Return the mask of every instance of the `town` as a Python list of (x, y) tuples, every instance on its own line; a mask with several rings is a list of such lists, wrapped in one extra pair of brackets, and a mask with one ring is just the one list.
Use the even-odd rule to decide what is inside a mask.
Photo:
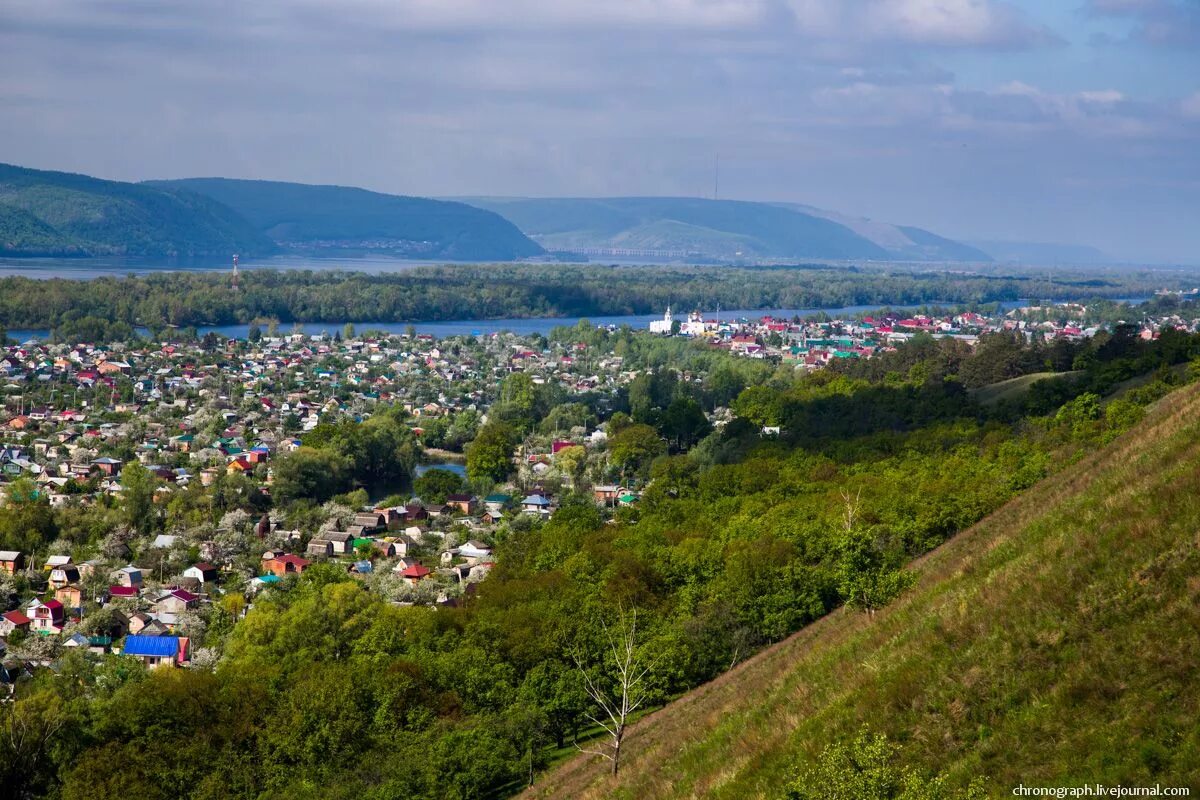
[[(65, 647), (136, 656), (149, 666), (213, 663), (216, 654), (204, 644), (210, 628), (235, 624), (262, 591), (285, 591), (289, 581), (317, 565), (336, 565), (396, 605), (455, 605), (466, 601), (495, 565), (494, 545), (509, 533), (552, 517), (563, 496), (584, 494), (608, 516), (634, 514), (654, 456), (684, 448), (733, 417), (727, 405), (692, 412), (691, 431), (661, 443), (657, 432), (633, 448), (610, 446), (610, 435), (630, 436), (630, 396), (654, 376), (646, 360), (628, 357), (628, 343), (667, 340), (715, 358), (761, 362), (764, 369), (819, 370), (841, 359), (869, 359), (921, 335), (956, 338), (970, 346), (992, 333), (1076, 340), (1092, 337), (1105, 326), (1084, 324), (1084, 305), (1017, 308), (989, 315), (967, 311), (939, 314), (867, 313), (855, 318), (724, 320), (695, 313), (677, 322), (669, 311), (644, 334), (579, 325), (545, 337), (498, 334), (440, 339), (427, 335), (359, 335), (349, 326), (331, 336), (253, 329), (244, 341), (207, 334), (194, 341), (68, 344), (33, 340), (4, 347), (0, 360), (5, 412), (0, 420), (0, 495), (9, 509), (21, 508), (27, 531), (13, 531), (4, 541), (29, 543), (0, 551), (0, 645), (8, 684), (23, 670), (52, 665)], [(542, 403), (534, 424), (517, 425), (520, 437), (501, 442), (498, 465), (470, 472), (464, 453), (490, 419)], [(395, 423), (383, 464), (356, 468), (374, 445), (345, 433), (370, 428), (373, 420)], [(308, 463), (317, 444), (339, 440), (351, 479), (330, 483), (328, 462)], [(1173, 315), (1139, 321), (1138, 337), (1153, 340), (1163, 328), (1195, 331), (1197, 322)], [(46, 508), (57, 514), (57, 538), (44, 547), (38, 538), (50, 529)], [(706, 376), (684, 370), (680, 380), (699, 382)]]
[[(765, 316), (757, 320), (721, 319), (719, 313), (707, 317), (697, 310), (688, 314), (686, 320), (676, 320), (669, 307), (662, 318), (649, 323), (650, 333), (698, 338), (738, 356), (795, 364), (808, 370), (821, 369), (835, 359), (867, 358), (906, 342), (921, 333), (937, 338), (950, 337), (974, 346), (982, 335), (1000, 332), (1017, 332), (1028, 340), (1087, 339), (1106, 327), (1103, 323), (1084, 322), (1088, 315), (1088, 307), (1081, 303), (1060, 303), (1043, 306), (1029, 305), (990, 315), (973, 312), (913, 314), (885, 311), (863, 314), (854, 319), (830, 319), (826, 315), (805, 319)], [(1138, 316), (1138, 335), (1147, 341), (1154, 338), (1163, 327), (1195, 332), (1200, 321), (1173, 313), (1151, 318)]]

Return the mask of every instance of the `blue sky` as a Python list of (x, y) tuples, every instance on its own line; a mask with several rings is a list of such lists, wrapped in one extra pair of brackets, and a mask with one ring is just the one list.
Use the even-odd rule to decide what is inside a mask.
[(382, 191), (430, 195), (705, 195), (712, 192), (713, 161), (720, 153), (722, 197), (800, 202), (894, 222), (920, 225), (954, 237), (1087, 243), (1130, 261), (1200, 261), (1200, 0), (428, 0), (214, 0), (166, 3), (143, 0), (0, 0), (0, 160), (122, 179), (219, 175), (361, 185)]

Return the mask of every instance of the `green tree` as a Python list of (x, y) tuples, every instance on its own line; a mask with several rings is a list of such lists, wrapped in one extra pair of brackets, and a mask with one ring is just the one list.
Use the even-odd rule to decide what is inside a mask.
[(444, 503), (448, 495), (461, 492), (463, 488), (463, 480), (458, 474), (449, 470), (436, 468), (428, 470), (415, 479), (413, 486), (414, 491), (423, 501), (438, 504)]
[(488, 480), (500, 482), (506, 479), (513, 467), (512, 460), (516, 439), (514, 432), (510, 426), (500, 423), (490, 422), (481, 428), (467, 450), (467, 475), (473, 480)]
[(50, 542), (59, 532), (55, 517), (47, 498), (29, 478), (21, 478), (12, 482), (5, 490), (5, 503), (0, 508), (0, 549), (11, 549), (28, 553)]
[(699, 404), (693, 398), (681, 398), (673, 400), (662, 413), (659, 424), (659, 430), (667, 439), (675, 450), (687, 450), (711, 431), (711, 426)]
[(666, 446), (656, 430), (649, 425), (635, 423), (624, 428), (608, 439), (609, 456), (613, 464), (619, 468), (623, 474), (629, 473), (640, 474), (647, 471), (653, 459), (666, 453)]
[(346, 458), (334, 452), (306, 447), (302, 447), (276, 459), (273, 466), (274, 479), (272, 492), (277, 501), (283, 503), (299, 499), (305, 499), (321, 503), (350, 488), (350, 465)]
[(554, 461), (559, 470), (573, 481), (577, 481), (582, 475), (587, 459), (586, 449), (580, 444), (560, 449), (554, 456)]
[(121, 492), (121, 502), (128, 525), (139, 533), (145, 535), (155, 527), (156, 517), (154, 505), (154, 495), (157, 482), (155, 476), (137, 461), (132, 461), (124, 466), (120, 474)]

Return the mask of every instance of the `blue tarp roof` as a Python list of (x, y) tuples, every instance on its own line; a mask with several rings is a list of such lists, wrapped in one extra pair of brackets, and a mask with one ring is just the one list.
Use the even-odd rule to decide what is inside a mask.
[(178, 642), (180, 637), (170, 636), (130, 635), (126, 637), (123, 653), (126, 655), (160, 657), (170, 657), (177, 654), (179, 647)]

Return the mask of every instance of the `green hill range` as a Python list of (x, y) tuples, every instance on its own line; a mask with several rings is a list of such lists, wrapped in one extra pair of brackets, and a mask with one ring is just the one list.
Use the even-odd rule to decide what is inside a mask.
[(127, 183), (0, 164), (0, 255), (65, 256), (198, 257), (259, 256), (288, 251), (310, 254), (378, 253), (408, 258), (483, 261), (509, 261), (555, 253), (601, 259), (625, 254), (678, 261), (835, 260), (986, 262), (992, 259), (981, 250), (920, 229), (861, 219), (800, 205), (691, 198), (466, 198), (462, 202), (383, 194), (357, 188), (221, 178), (203, 178)]
[[(578, 756), (543, 777), (526, 795), (531, 798), (779, 798), (828, 759), (830, 745), (854, 752), (852, 743), (883, 736), (893, 749), (894, 769), (943, 776), (941, 787), (913, 796), (951, 798), (975, 781), (987, 797), (1012, 797), (1014, 787), (1128, 786), (1200, 787), (1200, 502), (1200, 387), (1192, 386), (1166, 396), (1140, 425), (1067, 470), (1050, 477), (916, 563), (917, 585), (873, 617), (843, 608), (636, 723), (627, 736), (618, 777), (592, 757)], [(865, 760), (840, 759), (843, 772), (866, 771)]]
[(276, 245), (241, 216), (209, 198), (189, 191), (104, 180), (77, 174), (29, 169), (0, 163), (0, 255), (182, 257), (231, 254), (264, 255), (277, 251)]
[(358, 188), (219, 178), (196, 178), (149, 183), (152, 187), (198, 193), (227, 206), (283, 247), (302, 251), (359, 250), (419, 258), (508, 261), (543, 254), (543, 249), (520, 232), (514, 225), (497, 214), (462, 203), (377, 193)]
[(677, 258), (681, 256), (723, 259), (846, 259), (991, 262), (985, 252), (920, 229), (854, 218), (801, 205), (691, 198), (620, 197), (616, 198), (531, 198), (473, 197), (462, 201), (501, 214), (549, 251), (605, 256), (609, 251), (636, 250)]

